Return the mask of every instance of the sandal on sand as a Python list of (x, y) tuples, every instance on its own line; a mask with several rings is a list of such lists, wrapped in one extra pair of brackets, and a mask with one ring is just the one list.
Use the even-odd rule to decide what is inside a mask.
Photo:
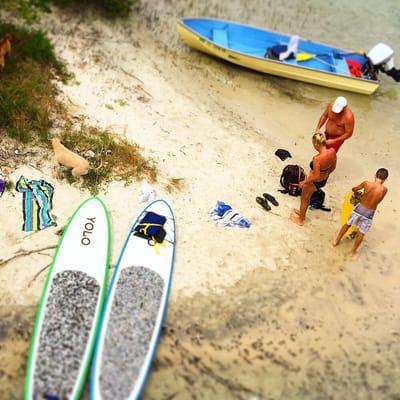
[(266, 211), (270, 211), (271, 209), (271, 208), (268, 203), (266, 199), (262, 197), (256, 197), (256, 199), (257, 203), (263, 207)]
[(263, 193), (263, 197), (267, 200), (268, 200), (275, 206), (279, 206), (279, 204), (277, 200), (271, 195), (267, 193)]

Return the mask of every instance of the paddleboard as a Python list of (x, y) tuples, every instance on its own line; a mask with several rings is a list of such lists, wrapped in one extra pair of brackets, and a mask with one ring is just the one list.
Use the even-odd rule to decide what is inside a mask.
[[(350, 191), (345, 197), (343, 203), (341, 213), (341, 222), (342, 226), (345, 224), (353, 211), (354, 207), (358, 204), (354, 196), (354, 192)], [(358, 228), (355, 226), (351, 226), (348, 230), (345, 235), (345, 237), (352, 238), (354, 238), (357, 232), (358, 232)]]
[[(144, 387), (156, 349), (168, 301), (173, 267), (175, 246), (175, 225), (173, 213), (168, 203), (162, 200), (157, 200), (144, 209), (132, 226), (118, 260), (108, 293), (95, 352), (91, 376), (90, 393), (90, 400), (128, 400), (138, 399)], [(135, 228), (150, 211), (166, 218), (164, 226), (166, 235), (162, 243), (154, 245), (155, 242), (135, 235)]]
[(106, 291), (110, 240), (110, 226), (108, 213), (103, 203), (96, 197), (88, 199), (81, 204), (71, 217), (58, 244), (44, 288), (37, 313), (27, 367), (24, 395), (24, 400), (61, 399), (79, 399), (88, 370)]

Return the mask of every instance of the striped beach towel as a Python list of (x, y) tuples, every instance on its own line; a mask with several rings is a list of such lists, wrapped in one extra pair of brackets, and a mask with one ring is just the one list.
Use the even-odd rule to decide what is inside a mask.
[(16, 184), (16, 191), (23, 193), (23, 212), (24, 222), (22, 227), (23, 231), (36, 231), (44, 229), (50, 226), (55, 226), (57, 225), (55, 216), (51, 214), (54, 189), (52, 185), (44, 180), (35, 180), (29, 181), (22, 175)]

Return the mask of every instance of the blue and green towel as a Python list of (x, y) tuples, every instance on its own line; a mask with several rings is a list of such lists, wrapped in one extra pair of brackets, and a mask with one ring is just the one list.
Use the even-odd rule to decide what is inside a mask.
[(22, 175), (16, 184), (16, 191), (23, 193), (23, 213), (24, 221), (22, 229), (27, 232), (30, 231), (36, 231), (44, 229), (50, 226), (55, 226), (57, 225), (55, 216), (51, 212), (53, 207), (52, 203), (54, 191), (54, 187), (49, 183), (44, 180), (37, 180), (27, 181), (29, 180)]

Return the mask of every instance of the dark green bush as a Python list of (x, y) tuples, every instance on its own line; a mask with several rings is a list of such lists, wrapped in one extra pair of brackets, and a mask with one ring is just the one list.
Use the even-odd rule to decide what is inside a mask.
[(31, 141), (38, 142), (48, 141), (48, 132), (52, 125), (50, 114), (51, 111), (55, 112), (60, 106), (55, 99), (56, 89), (51, 79), (58, 77), (64, 80), (68, 78), (65, 66), (56, 58), (51, 44), (43, 32), (37, 31), (30, 31), (26, 29), (0, 23), (0, 38), (7, 32), (11, 32), (15, 34), (17, 41), (13, 44), (11, 55), (7, 57), (4, 70), (0, 74), (0, 131), (3, 131), (11, 137), (26, 143)]
[(0, 0), (0, 9), (5, 9), (16, 12), (27, 21), (34, 21), (38, 18), (37, 10), (50, 11), (50, 4), (55, 4), (56, 6), (65, 7), (70, 6), (72, 7), (77, 6), (81, 7), (91, 5), (98, 6), (110, 16), (127, 16), (130, 12), (131, 8), (135, 4), (137, 0)]
[(131, 8), (135, 2), (135, 0), (100, 0), (100, 3), (102, 3), (104, 7), (110, 14), (123, 16), (128, 14), (130, 12)]
[[(25, 21), (30, 22), (37, 20), (38, 16), (37, 9), (33, 5), (33, 1), (37, 0), (0, 0), (0, 8), (11, 12), (23, 18)], [(44, 1), (40, 0), (38, 1)]]
[(65, 7), (70, 6), (79, 5), (80, 9), (83, 5), (93, 5), (98, 6), (102, 9), (108, 14), (112, 16), (127, 16), (129, 13), (136, 0), (35, 0), (38, 6), (42, 8), (48, 8), (49, 3), (52, 3), (58, 6)]

